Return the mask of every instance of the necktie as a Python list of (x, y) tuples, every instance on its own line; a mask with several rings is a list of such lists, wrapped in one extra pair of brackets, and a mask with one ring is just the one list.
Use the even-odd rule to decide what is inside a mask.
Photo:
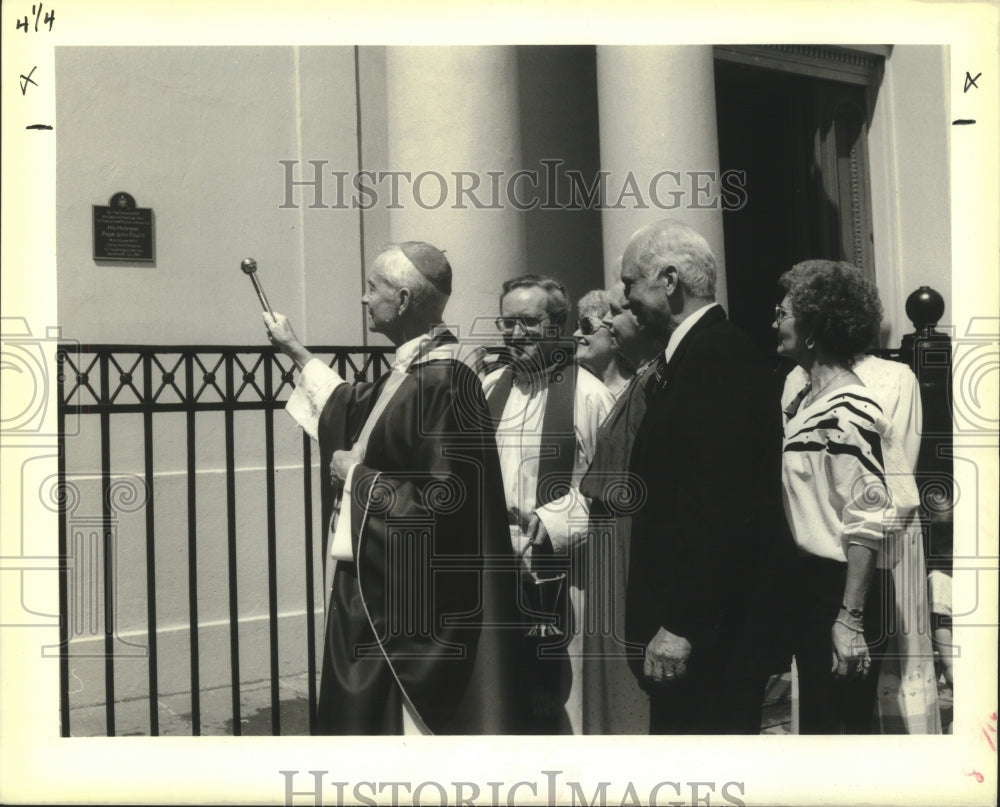
[(660, 353), (651, 372), (651, 376), (646, 386), (647, 401), (666, 388), (667, 382), (666, 370), (667, 368), (667, 360), (665, 354)]

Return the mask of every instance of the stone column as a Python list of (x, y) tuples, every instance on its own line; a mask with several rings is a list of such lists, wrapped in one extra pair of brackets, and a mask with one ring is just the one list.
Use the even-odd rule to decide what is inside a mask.
[[(386, 53), (389, 170), (410, 173), (398, 177), (398, 200), (389, 206), (391, 236), (394, 241), (424, 240), (444, 250), (454, 270), (453, 294), (445, 318), (463, 334), (494, 333), (492, 322), (498, 311), (498, 293), (503, 280), (526, 272), (523, 214), (506, 199), (508, 181), (521, 166), (520, 122), (517, 89), (518, 73), (515, 47), (388, 47)], [(386, 179), (379, 186), (384, 199), (390, 183)]]
[(606, 199), (602, 219), (606, 281), (617, 281), (616, 262), (635, 230), (648, 223), (669, 217), (684, 222), (699, 231), (708, 241), (718, 260), (717, 300), (726, 305), (723, 232), (712, 46), (599, 46), (597, 57), (601, 168), (608, 173)]

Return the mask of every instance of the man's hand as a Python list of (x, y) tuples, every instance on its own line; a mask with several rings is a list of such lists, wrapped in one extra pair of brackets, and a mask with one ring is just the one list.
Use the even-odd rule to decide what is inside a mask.
[(863, 629), (859, 621), (851, 620), (852, 625), (838, 620), (833, 623), (831, 630), (831, 638), (833, 650), (832, 659), (832, 670), (837, 678), (849, 680), (858, 675), (863, 679), (867, 677), (871, 663), (870, 653), (863, 633)]
[(363, 458), (359, 449), (356, 448), (350, 451), (338, 450), (333, 452), (331, 460), (330, 473), (333, 484), (338, 487), (343, 485), (346, 480), (349, 471), (352, 466), (361, 462)]
[(674, 634), (660, 626), (657, 633), (647, 645), (644, 664), (644, 675), (656, 684), (669, 684), (684, 678), (687, 673), (686, 664), (691, 652), (691, 645), (686, 638)]
[(532, 572), (535, 570), (535, 558), (550, 558), (553, 554), (553, 547), (546, 529), (537, 514), (532, 512), (522, 532), (524, 542), (519, 550), (526, 552), (523, 556), (527, 569)]
[(534, 547), (544, 550), (549, 549), (550, 554), (566, 554), (568, 547), (566, 544), (550, 536), (544, 524), (538, 515), (533, 512), (529, 517), (525, 533), (528, 538), (532, 543)]
[(271, 338), (283, 353), (293, 360), (300, 369), (312, 358), (312, 354), (304, 347), (295, 334), (286, 316), (277, 312), (272, 316), (270, 312), (261, 312)]

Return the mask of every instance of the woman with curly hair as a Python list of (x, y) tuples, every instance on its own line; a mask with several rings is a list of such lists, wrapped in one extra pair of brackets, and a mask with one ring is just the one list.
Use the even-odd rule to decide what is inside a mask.
[(876, 289), (851, 264), (813, 260), (797, 264), (779, 280), (788, 293), (774, 311), (779, 353), (795, 361), (808, 374), (808, 383), (786, 408), (782, 469), (785, 511), (799, 551), (794, 585), (793, 645), (799, 677), (800, 734), (872, 733), (880, 654), (891, 630), (893, 593), (891, 575), (893, 534), (916, 504), (916, 486), (889, 421), (873, 395), (854, 372), (854, 358), (872, 344), (883, 313)]

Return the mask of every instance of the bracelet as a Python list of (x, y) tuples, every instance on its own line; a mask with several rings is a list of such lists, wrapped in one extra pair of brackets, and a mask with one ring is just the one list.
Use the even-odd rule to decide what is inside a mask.
[(840, 624), (857, 633), (862, 634), (864, 633), (863, 627), (860, 628), (849, 624), (839, 619), (834, 622)]
[(848, 608), (845, 604), (841, 604), (841, 609), (852, 617), (858, 619), (863, 619), (864, 611), (860, 609), (852, 609)]

